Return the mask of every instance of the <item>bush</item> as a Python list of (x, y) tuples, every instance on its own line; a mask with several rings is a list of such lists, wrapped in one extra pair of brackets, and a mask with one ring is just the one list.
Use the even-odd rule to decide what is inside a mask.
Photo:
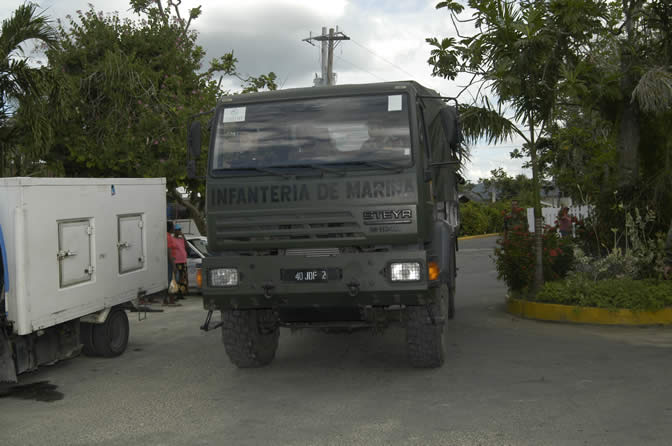
[(461, 206), (460, 213), (460, 218), (461, 222), (460, 227), (460, 235), (475, 235), (488, 233), (489, 225), (488, 218), (482, 208), (482, 205), (473, 202), (469, 202)]
[[(504, 280), (510, 290), (518, 292), (528, 289), (533, 282), (535, 263), (535, 251), (534, 236), (521, 221), (522, 209), (513, 209), (512, 215), (506, 215), (507, 220), (511, 222), (503, 237), (497, 243), (494, 254), (499, 278)], [(574, 259), (573, 242), (568, 238), (557, 238), (555, 231), (546, 231), (543, 236), (543, 256), (544, 280), (549, 281), (565, 278), (572, 266)]]
[(506, 212), (511, 206), (509, 202), (486, 203), (470, 202), (460, 205), (461, 223), (461, 227), (460, 231), (461, 235), (475, 235), (491, 233), (499, 233), (504, 230), (505, 216)]
[(574, 274), (564, 281), (546, 283), (534, 300), (540, 302), (589, 307), (608, 308), (614, 309), (618, 308), (655, 311), (667, 307), (672, 307), (672, 281), (665, 281), (653, 279), (637, 280), (626, 278), (595, 281), (585, 274)]

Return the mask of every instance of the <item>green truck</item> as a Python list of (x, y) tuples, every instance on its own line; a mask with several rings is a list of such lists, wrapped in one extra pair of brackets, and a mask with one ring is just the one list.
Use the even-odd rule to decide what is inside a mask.
[[(260, 367), (274, 360), (281, 327), (336, 329), (363, 327), (382, 329), (396, 322), (405, 326), (407, 352), (413, 367), (438, 367), (444, 363), (443, 326), (454, 314), (457, 239), (459, 216), (457, 196), (461, 141), (457, 110), (448, 99), (412, 81), (290, 89), (225, 97), (218, 103), (210, 122), (208, 170), (206, 181), (208, 245), (213, 255), (203, 260), (203, 304), (208, 313), (203, 329), (209, 329), (212, 312), (220, 310), (223, 343), (230, 360), (239, 367)], [(190, 174), (201, 151), (201, 124), (195, 119), (189, 129)]]

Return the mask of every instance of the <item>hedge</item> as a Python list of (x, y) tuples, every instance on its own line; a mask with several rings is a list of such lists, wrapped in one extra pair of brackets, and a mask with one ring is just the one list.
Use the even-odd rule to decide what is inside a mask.
[(593, 281), (588, 278), (583, 278), (579, 276), (575, 276), (566, 281), (550, 282), (546, 283), (542, 289), (533, 300), (539, 302), (588, 307), (655, 311), (667, 307), (672, 307), (672, 281), (666, 281), (654, 279), (635, 280), (630, 278), (612, 279)]

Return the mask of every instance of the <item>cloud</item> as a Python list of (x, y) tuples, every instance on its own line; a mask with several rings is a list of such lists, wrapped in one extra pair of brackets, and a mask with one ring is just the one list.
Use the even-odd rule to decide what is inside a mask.
[[(199, 34), (198, 42), (207, 51), (206, 62), (232, 50), (239, 61), (239, 70), (246, 75), (256, 76), (273, 71), (278, 75), (278, 84), (285, 88), (312, 86), (314, 74), (320, 72), (319, 49), (301, 41), (312, 34), (320, 33), (323, 26), (338, 28), (353, 39), (339, 44), (335, 51), (334, 66), (339, 84), (387, 81), (414, 79), (446, 96), (455, 96), (467, 80), (463, 75), (452, 81), (431, 77), (431, 68), (427, 63), (431, 47), (424, 40), (429, 37), (457, 37), (447, 11), (434, 9), (438, 0), (248, 0), (233, 2), (223, 2), (216, 0), (183, 0), (181, 9), (184, 16), (190, 8), (202, 5), (202, 15), (191, 25)], [(488, 175), (491, 169), (504, 166), (512, 175), (522, 171), (520, 160), (510, 160), (508, 154), (512, 148), (487, 148), (475, 147), (472, 152), (472, 162), (467, 171), (467, 176), (472, 179)], [(130, 6), (114, 0), (41, 0), (40, 4), (49, 16), (63, 18), (79, 9), (86, 10), (91, 1), (96, 9), (106, 12), (119, 11), (122, 17), (131, 17)], [(0, 7), (0, 18), (8, 17), (24, 0), (5, 0)], [(241, 82), (234, 78), (225, 78), (221, 84), (228, 90), (239, 90)], [(460, 33), (470, 33), (472, 24), (460, 27)], [(462, 100), (470, 99), (466, 93)]]

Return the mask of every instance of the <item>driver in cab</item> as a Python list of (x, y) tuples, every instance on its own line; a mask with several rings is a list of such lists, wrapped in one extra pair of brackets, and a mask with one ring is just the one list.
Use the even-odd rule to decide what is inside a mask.
[[(378, 152), (384, 150), (390, 150), (398, 152), (404, 149), (410, 149), (410, 138), (408, 134), (408, 130), (402, 127), (398, 127), (386, 125), (382, 119), (372, 119), (367, 122), (369, 138), (363, 144), (361, 148), (361, 152)], [(405, 156), (408, 153), (404, 152)]]

